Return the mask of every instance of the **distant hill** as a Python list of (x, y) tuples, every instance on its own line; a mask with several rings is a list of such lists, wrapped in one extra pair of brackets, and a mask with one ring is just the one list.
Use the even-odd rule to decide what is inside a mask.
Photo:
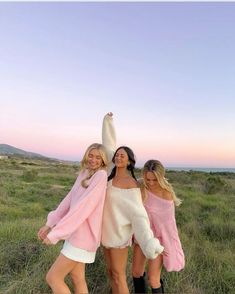
[(26, 151), (6, 144), (0, 144), (0, 155), (5, 155), (12, 156), (16, 155), (29, 158), (35, 158), (47, 159), (47, 157), (36, 153)]

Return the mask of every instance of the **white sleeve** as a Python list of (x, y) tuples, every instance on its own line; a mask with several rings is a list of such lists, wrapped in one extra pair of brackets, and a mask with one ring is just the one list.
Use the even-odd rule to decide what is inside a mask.
[(102, 143), (106, 149), (107, 154), (109, 163), (108, 169), (108, 173), (109, 175), (112, 168), (113, 168), (112, 159), (116, 149), (116, 136), (115, 129), (113, 123), (113, 117), (107, 114), (104, 117), (103, 121), (102, 130)]
[(154, 237), (152, 230), (151, 230), (149, 221), (147, 213), (143, 205), (141, 203), (138, 208), (139, 209), (136, 209), (132, 217), (132, 226), (134, 234), (135, 237), (143, 252), (147, 259), (155, 259), (164, 249), (164, 248), (160, 243), (158, 239)]

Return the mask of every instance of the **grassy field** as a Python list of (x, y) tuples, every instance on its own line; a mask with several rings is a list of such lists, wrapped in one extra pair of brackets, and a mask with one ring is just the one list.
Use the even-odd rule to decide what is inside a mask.
[[(66, 194), (74, 183), (78, 170), (77, 165), (44, 161), (14, 158), (4, 160), (0, 160), (0, 293), (8, 294), (34, 294), (51, 293), (45, 282), (45, 274), (61, 249), (62, 243), (51, 247), (44, 246), (37, 239), (36, 234), (38, 230), (44, 223), (48, 212), (54, 208)], [(177, 194), (183, 201), (183, 205), (176, 210), (176, 216), (181, 239), (186, 258), (186, 267), (181, 273), (167, 273), (163, 270), (163, 278), (165, 282), (166, 293), (211, 294), (230, 294), (235, 293), (235, 173), (224, 173), (182, 172), (167, 171), (167, 177), (174, 186)], [(109, 289), (102, 250), (98, 250), (97, 258), (94, 264), (87, 266), (87, 277), (90, 293), (108, 293)], [(128, 280), (132, 289), (130, 272), (131, 254), (130, 250), (130, 260), (128, 268)]]

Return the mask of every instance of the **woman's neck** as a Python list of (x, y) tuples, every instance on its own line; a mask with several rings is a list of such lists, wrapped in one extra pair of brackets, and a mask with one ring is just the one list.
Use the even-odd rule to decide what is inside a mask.
[(125, 168), (117, 168), (116, 171), (115, 177), (118, 178), (124, 178), (129, 176), (129, 173), (127, 169)]
[(164, 190), (160, 185), (156, 185), (155, 187), (147, 187), (147, 191), (148, 190), (153, 193), (156, 194), (162, 193)]
[(162, 192), (162, 189), (154, 188), (147, 188), (147, 190), (154, 194), (158, 194)]

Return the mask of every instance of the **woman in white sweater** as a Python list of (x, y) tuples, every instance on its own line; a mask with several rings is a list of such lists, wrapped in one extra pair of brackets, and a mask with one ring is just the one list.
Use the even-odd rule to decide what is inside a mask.
[(164, 248), (160, 244), (158, 239), (154, 238), (153, 233), (151, 229), (146, 211), (142, 203), (141, 193), (134, 174), (135, 159), (134, 154), (130, 148), (126, 146), (121, 146), (115, 152), (116, 144), (115, 132), (113, 124), (112, 113), (109, 113), (104, 117), (102, 133), (103, 144), (106, 148), (110, 159), (112, 159), (114, 166), (108, 179), (108, 185), (103, 214), (102, 237), (102, 242), (109, 275), (111, 281), (112, 293), (127, 294), (129, 292), (126, 280), (126, 269), (128, 254), (128, 248), (131, 244), (132, 240), (133, 233), (147, 259), (152, 259), (156, 258), (158, 254), (162, 253)]

